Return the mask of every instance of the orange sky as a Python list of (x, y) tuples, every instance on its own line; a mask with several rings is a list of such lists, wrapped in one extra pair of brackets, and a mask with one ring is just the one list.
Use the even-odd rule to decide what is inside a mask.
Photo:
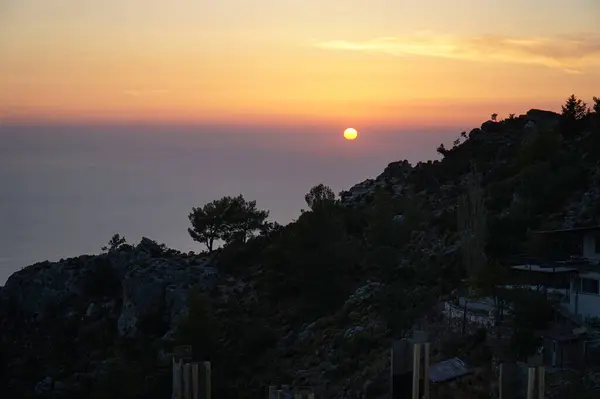
[(377, 124), (428, 125), (481, 120), (493, 112), (505, 115), (511, 112), (520, 113), (532, 107), (556, 108), (573, 92), (587, 101), (600, 94), (600, 3), (596, 0), (575, 0), (567, 4), (553, 0), (511, 1), (453, 1), (434, 0), (418, 2), (381, 0), (325, 1), (222, 0), (217, 3), (187, 0), (109, 0), (94, 2), (67, 0), (0, 0), (0, 119), (55, 120), (210, 122), (248, 123), (274, 121), (291, 123), (307, 120), (346, 125)]

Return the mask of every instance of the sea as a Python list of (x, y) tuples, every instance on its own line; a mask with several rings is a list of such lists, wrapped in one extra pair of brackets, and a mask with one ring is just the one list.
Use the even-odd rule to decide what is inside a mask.
[(459, 130), (450, 128), (405, 131), (388, 127), (379, 129), (359, 129), (359, 138), (353, 142), (342, 140), (343, 127), (295, 126), (152, 125), (148, 124), (95, 125), (55, 124), (0, 124), (0, 286), (15, 272), (30, 264), (46, 260), (52, 261), (84, 254), (98, 254), (113, 234), (118, 233), (135, 245), (144, 236), (182, 251), (201, 251), (203, 246), (191, 240), (187, 231), (191, 209), (223, 196), (243, 194), (247, 200), (256, 200), (258, 208), (270, 210), (270, 220), (285, 224), (297, 218), (305, 206), (304, 195), (314, 185), (324, 183), (338, 192), (381, 173), (389, 162), (406, 159), (412, 162), (437, 158), (436, 147), (442, 142), (451, 143)]

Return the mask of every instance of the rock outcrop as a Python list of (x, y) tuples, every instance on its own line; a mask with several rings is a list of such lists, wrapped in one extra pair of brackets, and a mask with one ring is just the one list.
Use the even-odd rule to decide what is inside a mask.
[[(53, 374), (35, 384), (35, 392), (46, 395), (65, 384), (53, 380), (60, 377), (89, 381), (95, 378), (95, 373), (84, 376), (66, 376), (67, 370), (50, 370), (55, 365), (53, 346), (58, 346), (56, 333), (60, 333), (67, 324), (73, 323), (74, 331), (70, 331), (69, 336), (73, 341), (65, 344), (75, 349), (80, 342), (105, 334), (117, 338), (138, 340), (148, 337), (172, 343), (176, 328), (188, 311), (188, 294), (191, 286), (207, 293), (214, 291), (220, 280), (220, 275), (207, 256), (181, 254), (166, 248), (147, 238), (143, 238), (136, 247), (118, 251), (113, 250), (97, 256), (81, 256), (54, 263), (44, 262), (33, 265), (13, 274), (8, 280), (0, 293), (0, 319), (2, 323), (2, 347), (6, 371), (1, 378), (3, 387), (7, 385), (8, 393), (21, 388), (19, 378), (26, 374), (22, 369), (25, 356), (37, 355), (50, 368), (45, 372)], [(99, 346), (96, 353), (89, 353), (92, 362), (105, 360), (107, 347)], [(19, 341), (19, 346), (11, 347), (11, 341)], [(39, 348), (47, 338), (46, 349)], [(71, 356), (82, 356), (74, 352)]]

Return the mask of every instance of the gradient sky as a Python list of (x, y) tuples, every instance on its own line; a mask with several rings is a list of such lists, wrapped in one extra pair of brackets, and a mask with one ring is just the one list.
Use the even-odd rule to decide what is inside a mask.
[(435, 125), (451, 121), (479, 121), (491, 113), (521, 113), (534, 106), (555, 109), (573, 92), (587, 101), (600, 93), (600, 0), (419, 0), (97, 0), (0, 0), (0, 118), (11, 120), (143, 121), (248, 123), (273, 121), (293, 123), (300, 120), (317, 120), (327, 123), (359, 126), (367, 124)]

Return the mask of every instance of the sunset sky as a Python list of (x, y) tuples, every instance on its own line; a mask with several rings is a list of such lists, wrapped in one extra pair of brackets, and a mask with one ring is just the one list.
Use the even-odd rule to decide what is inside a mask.
[(572, 92), (587, 101), (600, 93), (600, 0), (420, 0), (217, 0), (0, 0), (0, 119), (32, 121), (45, 120), (117, 122), (122, 121), (145, 121), (233, 123), (319, 121), (336, 124), (433, 125), (453, 121), (480, 121), (492, 112), (517, 114), (535, 106), (554, 109)]

